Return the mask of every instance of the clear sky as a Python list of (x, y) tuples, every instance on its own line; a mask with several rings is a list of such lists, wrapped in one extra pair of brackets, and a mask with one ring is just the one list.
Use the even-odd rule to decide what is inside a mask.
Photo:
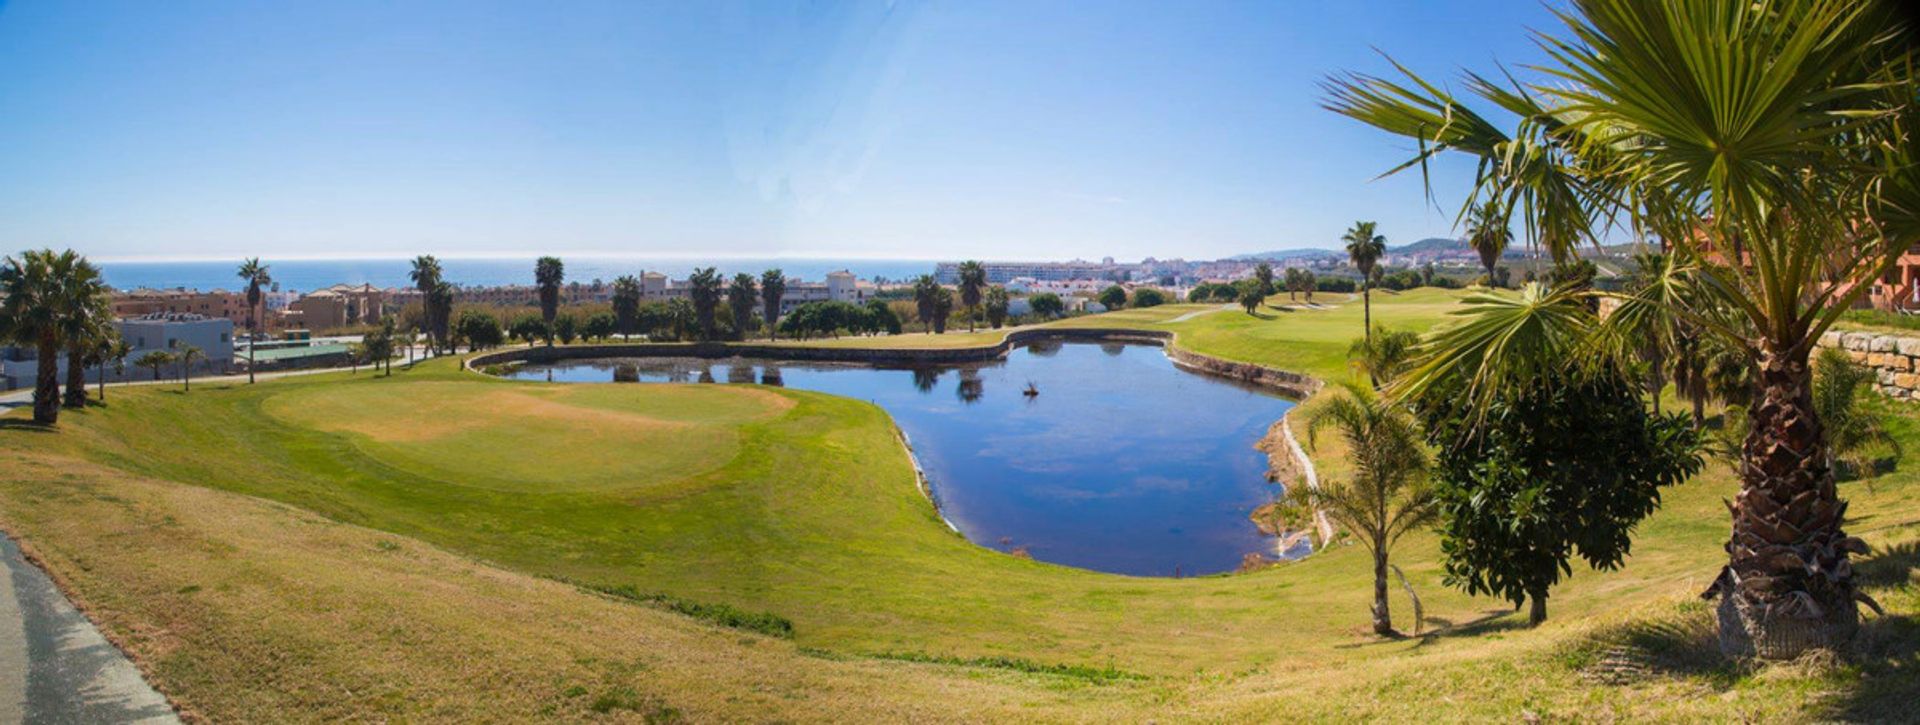
[(1293, 2), (970, 0), (946, 2), (420, 2), (113, 2), (25, 0), (0, 5), (0, 250), (66, 245), (100, 257), (360, 256), (559, 253), (658, 256), (837, 256), (899, 258), (1211, 257), (1296, 246), (1332, 247), (1353, 219), (1375, 219), (1394, 243), (1457, 234), (1452, 222), (1469, 170), (1458, 164), (1439, 169), (1438, 210), (1424, 202), (1417, 173), (1371, 182), (1412, 147), (1319, 108), (1318, 80), (1337, 69), (1388, 71), (1375, 46), (1434, 77), (1539, 59), (1527, 29), (1557, 27), (1548, 9), (1532, 0)]

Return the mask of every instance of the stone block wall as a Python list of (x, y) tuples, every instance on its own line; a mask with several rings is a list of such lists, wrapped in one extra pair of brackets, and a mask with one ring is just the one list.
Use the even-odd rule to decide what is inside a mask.
[(1920, 399), (1920, 337), (1870, 332), (1830, 331), (1821, 337), (1820, 346), (1841, 349), (1857, 362), (1871, 368), (1877, 375), (1876, 389), (1889, 396), (1902, 399)]

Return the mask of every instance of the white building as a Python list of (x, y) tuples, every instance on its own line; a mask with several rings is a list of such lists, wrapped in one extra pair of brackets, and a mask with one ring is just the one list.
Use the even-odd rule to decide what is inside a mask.
[[(228, 370), (234, 359), (234, 324), (230, 319), (186, 313), (155, 313), (139, 317), (117, 320), (115, 326), (132, 350), (126, 359), (124, 377), (136, 377), (144, 373), (133, 368), (132, 361), (151, 351), (158, 350), (173, 352), (175, 343), (189, 344), (199, 349), (194, 366), (195, 373), (222, 372)], [(0, 388), (15, 389), (34, 386), (38, 363), (37, 348), (6, 348), (0, 356)], [(57, 361), (61, 382), (66, 380), (66, 356), (63, 351)], [(109, 366), (107, 372), (109, 380), (125, 379)], [(97, 371), (89, 371), (88, 380), (92, 381)]]

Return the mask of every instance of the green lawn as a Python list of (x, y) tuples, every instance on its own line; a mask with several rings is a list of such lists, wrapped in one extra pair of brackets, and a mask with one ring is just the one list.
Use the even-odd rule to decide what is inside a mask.
[[(1642, 527), (1631, 561), (1621, 572), (1578, 571), (1552, 598), (1552, 621), (1538, 630), (1520, 629), (1505, 603), (1467, 597), (1441, 584), (1436, 541), (1416, 535), (1395, 552), (1425, 604), (1430, 637), (1387, 642), (1366, 633), (1370, 582), (1363, 552), (1351, 545), (1250, 574), (1174, 580), (1107, 575), (1039, 563), (977, 547), (946, 529), (921, 493), (887, 415), (868, 403), (798, 390), (714, 385), (573, 386), (488, 379), (439, 359), (385, 379), (365, 372), (175, 390), (114, 389), (111, 405), (65, 416), (59, 433), (0, 426), (0, 464), (20, 473), (0, 479), (0, 519), (32, 545), (173, 695), (217, 719), (297, 719), (318, 702), (329, 716), (369, 719), (533, 719), (595, 715), (600, 696), (645, 704), (615, 712), (683, 712), (704, 719), (893, 719), (954, 714), (976, 719), (1497, 718), (1547, 717), (1782, 718), (1896, 713), (1917, 686), (1894, 675), (1916, 665), (1910, 647), (1852, 667), (1754, 674), (1692, 655), (1710, 619), (1690, 598), (1716, 571), (1733, 483), (1724, 466), (1669, 492), (1663, 510)], [(1059, 325), (1166, 329), (1193, 351), (1331, 376), (1343, 374), (1345, 348), (1360, 329), (1360, 303), (1322, 294), (1330, 309), (1245, 312), (1211, 305), (1174, 305), (1066, 320)], [(1911, 459), (1872, 483), (1845, 483), (1857, 532), (1878, 546), (1906, 545), (1867, 564), (1880, 599), (1904, 616), (1872, 636), (1910, 642), (1920, 490)], [(531, 579), (527, 575), (775, 614), (794, 623), (793, 642), (766, 639)], [(1374, 297), (1377, 323), (1422, 330), (1440, 322), (1459, 294), (1429, 290)], [(1652, 674), (1613, 686), (1592, 675), (1619, 645), (1641, 654)], [(1920, 414), (1885, 403), (1893, 430), (1920, 443)], [(1039, 664), (1119, 670), (1113, 677), (1028, 672)], [(974, 666), (897, 662), (899, 656), (976, 661)], [(1322, 448), (1323, 473), (1339, 476), (1337, 452)], [(1406, 599), (1395, 591), (1396, 622), (1411, 628)], [(968, 697), (966, 709), (939, 710), (939, 697)], [(494, 710), (478, 703), (515, 686)], [(268, 683), (308, 683), (281, 694)], [(407, 553), (389, 562), (372, 550)]]

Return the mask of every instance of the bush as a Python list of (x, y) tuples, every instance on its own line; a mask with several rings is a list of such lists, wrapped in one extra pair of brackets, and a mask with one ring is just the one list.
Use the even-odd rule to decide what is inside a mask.
[(730, 628), (746, 630), (781, 638), (791, 639), (794, 633), (791, 620), (771, 613), (744, 611), (729, 605), (697, 602), (661, 593), (641, 593), (633, 584), (617, 585), (580, 585), (590, 590), (632, 602), (657, 605), (678, 613)]
[(1167, 303), (1167, 296), (1164, 291), (1154, 288), (1147, 288), (1143, 287), (1135, 290), (1132, 296), (1131, 305), (1136, 308), (1148, 308)]
[(1044, 319), (1048, 319), (1057, 317), (1064, 313), (1065, 309), (1064, 303), (1058, 295), (1053, 293), (1040, 293), (1029, 298), (1030, 306), (1034, 314)]
[(505, 333), (496, 317), (480, 310), (467, 309), (461, 312), (454, 328), (454, 334), (476, 350), (497, 347), (505, 343)]

